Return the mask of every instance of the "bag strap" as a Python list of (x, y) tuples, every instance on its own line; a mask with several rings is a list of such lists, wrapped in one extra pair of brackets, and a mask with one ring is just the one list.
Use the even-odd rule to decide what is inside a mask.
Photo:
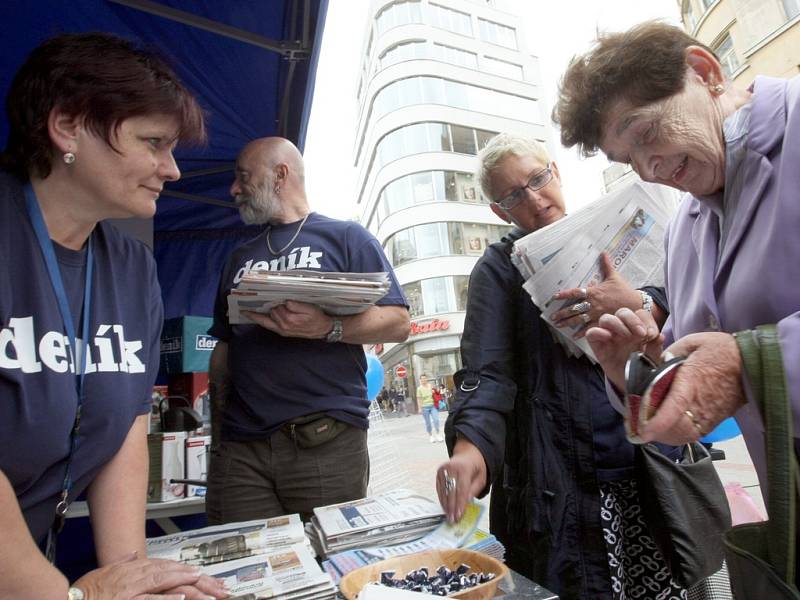
[(794, 446), (791, 408), (789, 402), (777, 329), (775, 325), (765, 325), (733, 334), (739, 347), (754, 399), (758, 406), (764, 422), (768, 478), (767, 484), (769, 521), (767, 525), (769, 532), (768, 546), (770, 562), (778, 575), (789, 585), (794, 585), (795, 578), (796, 524), (800, 477)]

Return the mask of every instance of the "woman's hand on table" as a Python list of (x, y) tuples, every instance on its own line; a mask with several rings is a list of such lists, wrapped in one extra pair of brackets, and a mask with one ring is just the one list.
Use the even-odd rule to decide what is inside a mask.
[(456, 442), (451, 459), (438, 467), (436, 477), (436, 487), (441, 506), (444, 510), (449, 522), (456, 522), (462, 517), (467, 503), (484, 489), (487, 483), (487, 469), (483, 456), (477, 447), (465, 438), (459, 437)]
[(134, 554), (130, 557), (109, 565), (91, 571), (76, 581), (73, 585), (84, 592), (86, 600), (214, 600), (230, 597), (221, 582), (202, 573), (197, 567), (160, 559), (136, 559)]
[(613, 314), (619, 309), (624, 307), (633, 310), (642, 309), (642, 296), (640, 292), (632, 287), (614, 268), (607, 253), (602, 251), (599, 259), (601, 272), (603, 279), (600, 283), (586, 288), (573, 288), (561, 291), (553, 296), (553, 300), (575, 300), (570, 305), (555, 312), (550, 318), (555, 327), (580, 327), (573, 337), (579, 339), (585, 336), (589, 328), (597, 325), (600, 318), (603, 314)]

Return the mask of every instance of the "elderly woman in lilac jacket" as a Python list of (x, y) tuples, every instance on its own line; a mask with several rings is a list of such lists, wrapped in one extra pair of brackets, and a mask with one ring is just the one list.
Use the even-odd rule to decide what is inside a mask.
[[(795, 437), (800, 431), (800, 77), (789, 80), (758, 77), (747, 91), (731, 88), (714, 53), (676, 27), (649, 21), (624, 33), (603, 35), (589, 53), (572, 61), (564, 77), (554, 117), (562, 126), (561, 138), (566, 147), (578, 144), (586, 155), (601, 150), (611, 160), (630, 164), (644, 180), (668, 185), (687, 192), (667, 236), (667, 289), (671, 315), (663, 331), (663, 342), (674, 355), (689, 355), (657, 413), (638, 432), (644, 440), (679, 443), (697, 439), (734, 413), (743, 433), (763, 486), (766, 482), (763, 425), (758, 409), (748, 398), (741, 357), (732, 333), (767, 324), (777, 324), (793, 415)], [(623, 367), (629, 353), (647, 343), (649, 353), (658, 357), (663, 343), (655, 326), (644, 314), (622, 309), (614, 315), (606, 315), (586, 335), (612, 383), (620, 390), (624, 385)]]

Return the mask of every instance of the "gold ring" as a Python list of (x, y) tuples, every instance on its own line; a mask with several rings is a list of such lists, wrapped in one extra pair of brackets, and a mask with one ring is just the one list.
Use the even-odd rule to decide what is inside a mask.
[(587, 314), (589, 313), (581, 313), (580, 316), (585, 324), (587, 324), (591, 321), (591, 317)]
[(700, 422), (697, 420), (692, 411), (688, 409), (684, 411), (685, 414), (690, 420), (697, 430), (698, 432), (702, 434), (703, 428)]

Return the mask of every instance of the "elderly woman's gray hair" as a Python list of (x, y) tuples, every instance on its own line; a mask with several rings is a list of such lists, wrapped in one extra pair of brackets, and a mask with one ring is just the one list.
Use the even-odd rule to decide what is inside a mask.
[(510, 133), (500, 133), (491, 138), (487, 144), (478, 154), (478, 168), (476, 172), (476, 176), (485, 197), (492, 200), (491, 179), (492, 173), (499, 163), (509, 155), (521, 157), (526, 156), (532, 156), (546, 166), (550, 161), (546, 147), (542, 143), (535, 139)]
[(620, 98), (626, 99), (635, 107), (645, 106), (683, 91), (687, 75), (686, 48), (698, 45), (713, 54), (712, 50), (692, 37), (680, 28), (658, 20), (644, 22), (624, 32), (600, 34), (592, 48), (586, 53), (572, 59), (560, 83), (558, 99), (552, 113), (552, 119), (561, 129), (561, 144), (567, 148), (577, 145), (584, 156), (591, 156), (598, 151), (608, 108)]

